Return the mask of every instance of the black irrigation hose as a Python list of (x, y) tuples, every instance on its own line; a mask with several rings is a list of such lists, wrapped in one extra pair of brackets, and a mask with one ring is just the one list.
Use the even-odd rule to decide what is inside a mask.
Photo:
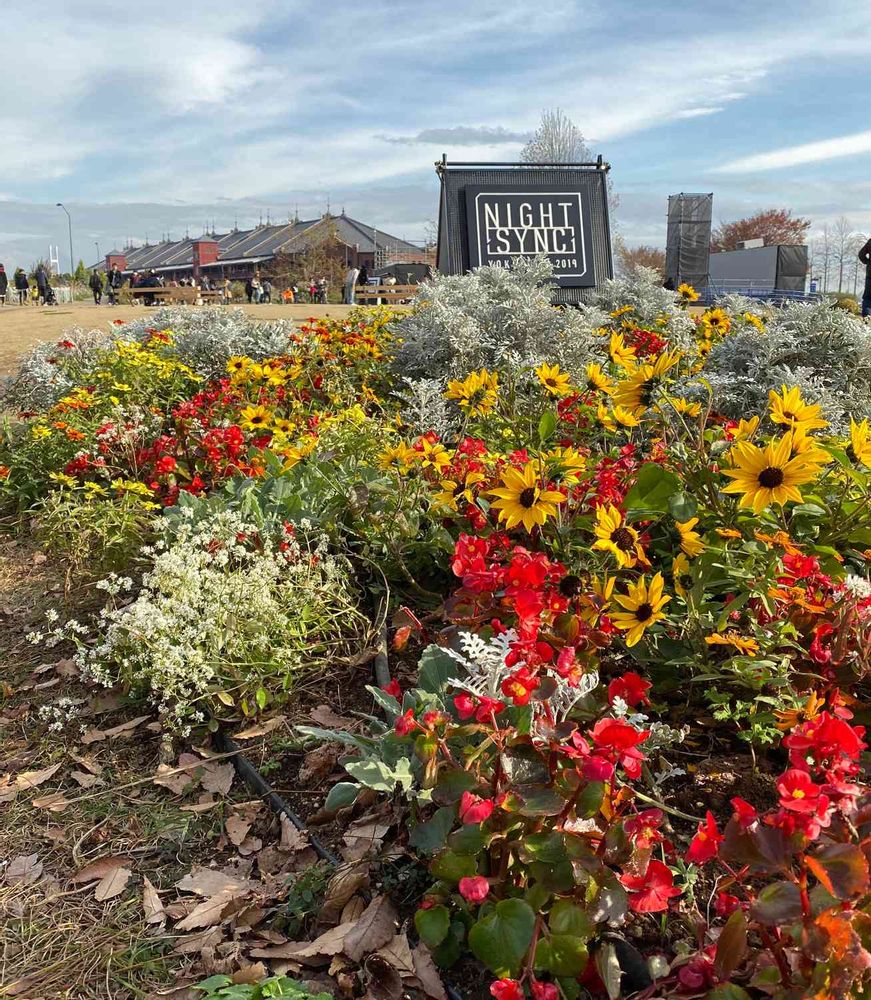
[(213, 739), (216, 749), (222, 752), (229, 752), (234, 754), (233, 762), (237, 772), (247, 786), (267, 803), (274, 813), (285, 816), (299, 831), (308, 833), (309, 843), (320, 859), (336, 867), (340, 865), (340, 860), (320, 842), (318, 838), (307, 830), (305, 823), (271, 787), (261, 774), (244, 756), (239, 745), (227, 734), (218, 729)]

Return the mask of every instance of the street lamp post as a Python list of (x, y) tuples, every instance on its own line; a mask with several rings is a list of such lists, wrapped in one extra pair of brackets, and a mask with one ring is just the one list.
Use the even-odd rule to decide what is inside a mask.
[(61, 203), (57, 203), (56, 207), (60, 207), (66, 213), (68, 220), (69, 241), (70, 261), (71, 268), (70, 273), (70, 290), (71, 300), (74, 300), (74, 287), (75, 283), (74, 274), (75, 268), (73, 248), (72, 229), (71, 215), (65, 206)]
[(100, 246), (98, 241), (95, 241), (95, 246), (96, 250), (97, 258), (96, 257), (98, 263), (101, 261)]

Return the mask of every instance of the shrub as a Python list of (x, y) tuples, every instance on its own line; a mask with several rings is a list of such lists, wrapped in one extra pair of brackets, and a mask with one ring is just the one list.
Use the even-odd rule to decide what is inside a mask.
[[(131, 581), (113, 577), (99, 585), (110, 594), (110, 604), (102, 615), (100, 640), (92, 647), (81, 646), (77, 659), (83, 670), (104, 685), (120, 683), (153, 698), (176, 726), (205, 719), (207, 713), (235, 709), (249, 715), (284, 697), (300, 674), (334, 662), (365, 633), (365, 621), (356, 606), (355, 591), (346, 563), (318, 548), (299, 543), (290, 529), (279, 538), (258, 533), (258, 527), (233, 511), (220, 511), (196, 523), (176, 524), (169, 536), (144, 553), (153, 559), (137, 599), (125, 607), (115, 607), (112, 598), (131, 589)], [(65, 637), (62, 628), (50, 633), (57, 639)], [(46, 638), (37, 632), (34, 642)]]
[(264, 1000), (275, 997), (286, 997), (292, 1000), (333, 1000), (332, 995), (324, 992), (314, 993), (304, 984), (285, 976), (271, 976), (263, 980), (258, 984), (238, 984), (228, 975), (215, 975), (193, 986), (193, 989), (204, 992), (204, 1000)]
[(859, 316), (861, 311), (860, 305), (856, 298), (851, 295), (838, 293), (834, 298), (831, 304), (834, 308), (841, 309), (855, 316)]

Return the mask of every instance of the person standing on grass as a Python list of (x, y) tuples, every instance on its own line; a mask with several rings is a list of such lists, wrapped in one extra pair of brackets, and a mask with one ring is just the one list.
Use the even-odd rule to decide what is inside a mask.
[(95, 269), (91, 274), (89, 281), (89, 286), (92, 291), (95, 305), (99, 306), (102, 302), (103, 288), (103, 280), (101, 274)]
[(862, 316), (865, 317), (871, 316), (871, 239), (869, 239), (859, 252), (858, 256), (860, 261), (866, 266), (866, 273), (864, 289), (862, 301)]
[(5, 307), (8, 289), (8, 277), (5, 271), (4, 265), (0, 264), (0, 305)]

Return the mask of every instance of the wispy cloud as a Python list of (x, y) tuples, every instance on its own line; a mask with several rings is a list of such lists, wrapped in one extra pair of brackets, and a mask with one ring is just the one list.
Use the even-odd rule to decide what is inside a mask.
[(796, 145), (736, 159), (715, 168), (714, 173), (754, 173), (762, 171), (776, 170), (864, 154), (871, 153), (871, 130), (835, 138)]
[(406, 145), (418, 145), (422, 144), (433, 145), (497, 145), (525, 143), (531, 137), (532, 132), (515, 132), (502, 127), (494, 127), (482, 126), (478, 127), (456, 126), (452, 127), (423, 129), (414, 135), (380, 135), (376, 137), (391, 143)]

